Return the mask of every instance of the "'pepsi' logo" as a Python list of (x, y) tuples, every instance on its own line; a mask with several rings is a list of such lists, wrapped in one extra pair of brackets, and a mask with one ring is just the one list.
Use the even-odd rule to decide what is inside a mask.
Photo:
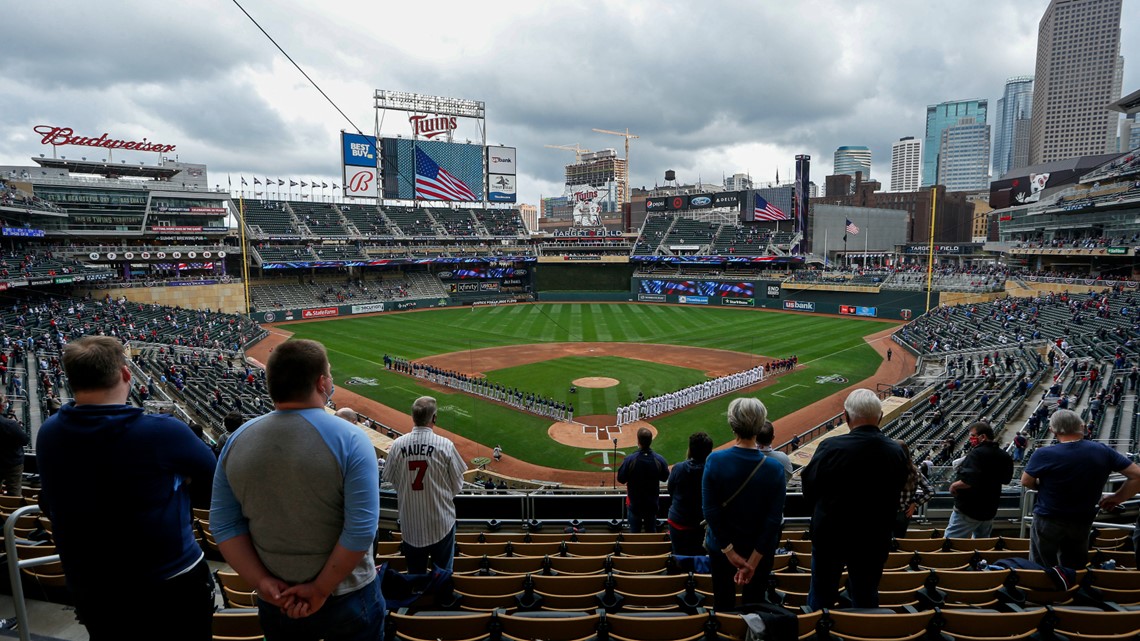
[(696, 197), (691, 200), (691, 205), (696, 206), (704, 206), (709, 204), (713, 201), (708, 197), (702, 196), (700, 197)]

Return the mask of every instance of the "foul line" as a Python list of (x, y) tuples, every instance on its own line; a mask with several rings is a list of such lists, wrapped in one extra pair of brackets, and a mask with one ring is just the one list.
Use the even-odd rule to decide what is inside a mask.
[(796, 383), (798, 384), (793, 384), (783, 389), (779, 392), (774, 392), (769, 395), (773, 396), (782, 397), (783, 393), (792, 389), (796, 387), (805, 387), (804, 385)]

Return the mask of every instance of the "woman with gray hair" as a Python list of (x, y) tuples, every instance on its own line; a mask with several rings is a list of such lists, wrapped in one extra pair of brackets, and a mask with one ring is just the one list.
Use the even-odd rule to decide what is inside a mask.
[(735, 591), (737, 585), (742, 586), (742, 604), (763, 602), (766, 580), (753, 576), (762, 560), (772, 556), (778, 541), (786, 492), (783, 464), (759, 451), (756, 438), (767, 417), (767, 411), (762, 402), (754, 398), (738, 398), (731, 402), (727, 411), (729, 425), (736, 438), (733, 447), (710, 454), (706, 461), (702, 484), (702, 503), (707, 526), (705, 545), (710, 557), (715, 607), (719, 612), (736, 610)]

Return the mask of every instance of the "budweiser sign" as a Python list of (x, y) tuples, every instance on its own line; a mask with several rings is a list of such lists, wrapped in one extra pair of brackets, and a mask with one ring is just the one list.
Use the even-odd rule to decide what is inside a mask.
[(457, 128), (457, 117), (414, 115), (408, 118), (412, 126), (414, 136), (422, 136), (429, 139), (444, 134), (449, 133)]
[(167, 153), (175, 150), (176, 146), (150, 142), (145, 137), (140, 141), (132, 141), (109, 138), (107, 132), (98, 137), (88, 137), (76, 135), (72, 128), (43, 125), (39, 125), (33, 128), (36, 133), (42, 136), (41, 144), (57, 146), (70, 145), (96, 147), (100, 148), (133, 150), (149, 152)]

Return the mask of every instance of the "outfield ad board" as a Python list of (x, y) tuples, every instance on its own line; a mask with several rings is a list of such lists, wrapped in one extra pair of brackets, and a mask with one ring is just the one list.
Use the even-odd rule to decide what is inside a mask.
[(360, 314), (446, 307), (456, 304), (445, 297), (422, 299), (407, 299), (352, 305), (331, 306), (318, 308), (257, 311), (250, 314), (252, 319), (260, 323), (269, 323), (308, 320), (330, 319)]
[[(801, 314), (827, 314), (879, 319), (906, 320), (905, 315), (926, 308), (925, 292), (891, 292), (891, 296), (869, 293), (785, 290), (778, 281), (727, 281), (635, 278), (631, 279), (629, 300), (637, 302), (737, 307), (786, 311)], [(931, 300), (931, 306), (938, 306), (938, 291)]]
[(377, 194), (377, 146), (375, 137), (357, 134), (341, 132), (342, 160), (342, 182), (345, 196), (356, 198), (375, 198)]

